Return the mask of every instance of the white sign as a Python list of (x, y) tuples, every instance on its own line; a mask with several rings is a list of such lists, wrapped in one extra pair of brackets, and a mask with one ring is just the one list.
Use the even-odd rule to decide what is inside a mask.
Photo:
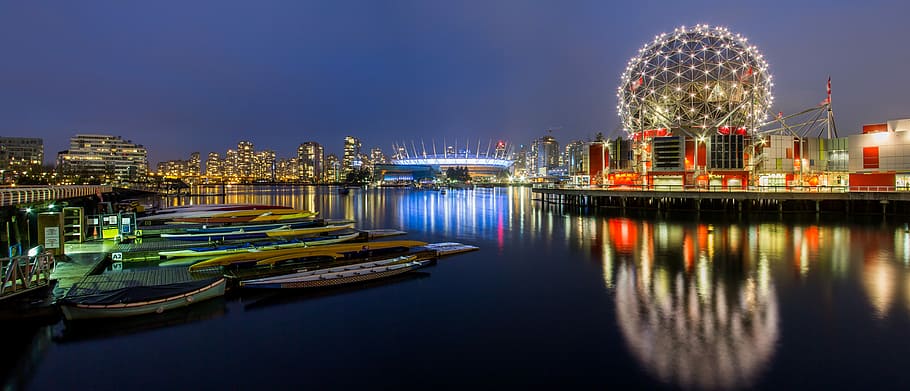
[(122, 262), (115, 262), (113, 263), (112, 264), (112, 271), (122, 271)]
[(131, 223), (131, 219), (127, 217), (123, 217), (121, 220), (121, 224), (124, 225), (129, 225)]
[(44, 227), (44, 238), (45, 240), (44, 247), (49, 249), (53, 249), (60, 248), (60, 240), (59, 227)]
[(122, 252), (113, 252), (111, 256), (113, 261), (122, 261), (123, 257)]

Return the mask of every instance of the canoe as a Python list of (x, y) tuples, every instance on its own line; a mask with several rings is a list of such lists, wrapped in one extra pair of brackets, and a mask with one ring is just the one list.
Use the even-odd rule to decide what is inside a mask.
[(233, 231), (217, 233), (194, 233), (172, 234), (160, 234), (161, 238), (184, 241), (221, 241), (247, 239), (260, 238), (266, 238), (268, 232), (287, 231), (290, 227), (283, 225), (276, 228), (258, 231), (247, 231), (242, 228), (237, 228)]
[(400, 256), (363, 262), (351, 263), (339, 266), (308, 269), (302, 269), (292, 273), (264, 278), (248, 279), (240, 281), (240, 285), (246, 283), (267, 282), (283, 282), (287, 280), (294, 280), (303, 277), (356, 270), (367, 269), (375, 267), (409, 262), (418, 260), (416, 255), (404, 255)]
[(425, 245), (425, 242), (403, 240), (401, 241), (391, 241), (371, 242), (367, 244), (357, 244), (345, 243), (313, 247), (238, 253), (220, 256), (192, 265), (188, 270), (195, 271), (210, 267), (227, 266), (246, 263), (255, 263), (260, 266), (271, 266), (280, 262), (308, 258), (354, 258), (360, 253), (367, 256), (373, 253), (388, 252), (402, 248), (407, 249)]
[(327, 225), (324, 220), (308, 220), (304, 221), (283, 223), (259, 224), (244, 224), (220, 226), (204, 226), (200, 228), (190, 228), (184, 229), (185, 233), (222, 233), (235, 231), (242, 228), (247, 231), (258, 231), (279, 228), (283, 226), (287, 226), (293, 229)]
[(158, 252), (159, 256), (172, 257), (221, 256), (235, 253), (254, 252), (259, 252), (273, 250), (307, 247), (334, 244), (352, 240), (361, 235), (358, 231), (353, 233), (340, 235), (317, 236), (308, 238), (295, 239), (291, 241), (272, 242), (264, 243), (245, 243), (234, 245), (228, 245), (212, 247), (196, 247), (182, 250), (164, 251)]
[(318, 212), (307, 211), (291, 209), (269, 209), (263, 210), (217, 211), (205, 211), (174, 218), (171, 221), (185, 223), (231, 223), (256, 221), (260, 222), (275, 221), (279, 221), (282, 219), (291, 219), (308, 218), (316, 216)]
[(262, 213), (267, 210), (284, 209), (292, 209), (289, 207), (269, 205), (245, 204), (214, 204), (210, 205), (204, 205), (182, 206), (163, 209), (149, 215), (137, 218), (137, 222), (151, 221), (170, 220), (174, 218), (189, 217), (196, 216), (202, 213), (221, 213), (230, 211), (249, 210), (258, 210)]
[(151, 286), (129, 287), (108, 291), (101, 291), (95, 294), (63, 298), (61, 308), (66, 319), (71, 320), (109, 318), (116, 318), (163, 312), (171, 309), (188, 306), (192, 304), (224, 295), (226, 281), (223, 276), (203, 280), (164, 285)]
[(404, 256), (378, 262), (369, 262), (327, 269), (322, 269), (259, 279), (241, 281), (239, 286), (243, 288), (293, 289), (328, 287), (368, 281), (390, 277), (408, 272), (427, 265), (432, 260), (415, 261), (413, 256)]
[(320, 227), (306, 227), (304, 228), (273, 230), (265, 232), (268, 237), (288, 237), (312, 235), (317, 234), (346, 229), (351, 229), (354, 227), (354, 223), (346, 223), (342, 224), (331, 224)]

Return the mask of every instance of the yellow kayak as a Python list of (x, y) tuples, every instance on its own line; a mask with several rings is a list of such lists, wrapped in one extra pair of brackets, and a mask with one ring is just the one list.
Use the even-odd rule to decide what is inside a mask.
[(359, 251), (385, 249), (397, 247), (414, 247), (423, 246), (428, 243), (417, 241), (404, 240), (400, 241), (386, 241), (363, 243), (338, 244), (312, 247), (273, 250), (241, 253), (219, 256), (190, 266), (189, 271), (195, 271), (208, 267), (227, 266), (237, 263), (244, 263), (256, 261), (258, 265), (270, 265), (287, 260), (309, 257), (323, 257), (340, 258), (349, 253)]

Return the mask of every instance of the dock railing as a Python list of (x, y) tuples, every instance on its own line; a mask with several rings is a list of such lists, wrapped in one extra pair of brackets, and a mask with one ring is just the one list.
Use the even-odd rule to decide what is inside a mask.
[(54, 270), (55, 262), (53, 254), (50, 250), (46, 250), (34, 256), (24, 255), (8, 258), (4, 258), (0, 259), (0, 271), (2, 271), (2, 281), (0, 281), (0, 299), (4, 296), (14, 294), (28, 289), (46, 285), (50, 282), (50, 274)]
[(577, 189), (607, 191), (620, 191), (685, 192), (776, 192), (781, 193), (785, 192), (798, 193), (826, 193), (901, 192), (910, 191), (910, 188), (891, 186), (843, 186), (839, 185), (829, 186), (819, 186), (797, 185), (786, 186), (782, 185), (756, 186), (750, 186), (746, 188), (716, 185), (703, 186), (691, 185), (612, 185), (605, 187), (597, 185), (590, 186), (551, 184), (535, 184), (532, 188), (543, 189)]

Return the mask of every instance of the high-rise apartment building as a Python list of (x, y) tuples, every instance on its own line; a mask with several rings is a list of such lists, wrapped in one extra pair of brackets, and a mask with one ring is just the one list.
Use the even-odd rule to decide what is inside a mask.
[(58, 170), (65, 174), (78, 175), (92, 175), (100, 177), (111, 177), (116, 180), (136, 180), (147, 177), (148, 172), (147, 149), (141, 145), (135, 144), (118, 136), (90, 134), (80, 134), (71, 138), (69, 149), (58, 154)]
[(569, 176), (588, 176), (589, 170), (589, 157), (590, 153), (589, 148), (589, 143), (582, 141), (575, 141), (566, 145), (564, 162)]
[(235, 167), (237, 171), (237, 175), (241, 178), (249, 178), (253, 176), (254, 164), (254, 146), (252, 142), (246, 141), (241, 141), (238, 143)]
[(224, 163), (219, 154), (215, 152), (210, 152), (208, 155), (205, 166), (205, 175), (210, 179), (219, 179), (224, 176)]
[(369, 160), (371, 165), (382, 164), (388, 163), (389, 161), (388, 157), (383, 153), (381, 147), (375, 147), (371, 149), (370, 159)]
[(343, 175), (342, 164), (338, 158), (335, 154), (328, 154), (325, 159), (325, 175), (324, 180), (327, 182), (339, 182), (343, 179)]
[(297, 150), (297, 159), (300, 166), (300, 180), (311, 182), (319, 182), (323, 180), (323, 174), (325, 170), (325, 159), (323, 147), (318, 142), (309, 141), (300, 144)]
[(193, 152), (188, 160), (175, 160), (160, 162), (158, 163), (156, 171), (158, 175), (168, 177), (185, 179), (199, 177), (201, 174), (200, 152)]
[(44, 156), (44, 151), (43, 140), (39, 138), (9, 137), (0, 137), (0, 169), (9, 170), (15, 170), (24, 172), (40, 168), (42, 164)]
[(238, 167), (238, 155), (237, 151), (230, 149), (226, 151), (226, 153), (223, 165), (223, 171), (225, 179), (234, 182), (239, 181), (241, 176)]
[(342, 162), (342, 171), (345, 175), (354, 169), (355, 162), (361, 154), (361, 142), (356, 138), (352, 136), (346, 136), (344, 140), (344, 146)]
[(535, 140), (531, 146), (531, 151), (533, 170), (533, 175), (540, 176), (547, 176), (550, 170), (556, 169), (559, 165), (560, 153), (559, 146), (556, 140), (551, 136), (544, 136)]
[(253, 160), (251, 176), (253, 180), (262, 180), (275, 182), (276, 178), (275, 176), (276, 170), (276, 152), (269, 150), (265, 150), (263, 151), (255, 152), (253, 155)]

